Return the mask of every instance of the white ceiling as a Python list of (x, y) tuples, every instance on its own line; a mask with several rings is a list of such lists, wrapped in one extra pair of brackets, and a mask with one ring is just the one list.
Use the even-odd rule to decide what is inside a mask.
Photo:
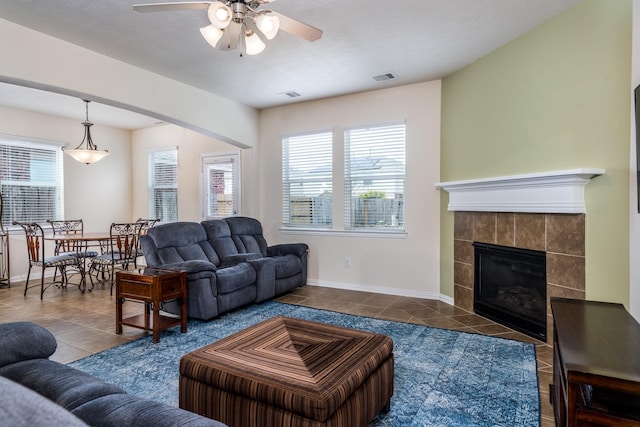
[[(169, 12), (141, 13), (133, 11), (132, 4), (154, 1), (116, 0), (1, 0), (0, 17), (142, 68), (257, 108), (262, 108), (444, 78), (574, 5), (580, 0), (280, 0), (271, 2), (269, 8), (323, 30), (322, 39), (309, 42), (282, 31), (268, 43), (264, 52), (256, 56), (240, 56), (238, 51), (220, 51), (209, 46), (200, 35), (199, 28), (208, 24), (206, 10), (186, 10)], [(0, 104), (84, 119), (84, 104), (76, 98), (0, 84)], [(90, 119), (95, 122), (131, 129), (148, 126), (158, 121), (135, 114), (130, 115), (114, 108), (92, 103), (90, 107)], [(398, 79), (378, 83), (373, 76), (392, 72)], [(282, 93), (296, 91), (303, 96), (291, 99)]]

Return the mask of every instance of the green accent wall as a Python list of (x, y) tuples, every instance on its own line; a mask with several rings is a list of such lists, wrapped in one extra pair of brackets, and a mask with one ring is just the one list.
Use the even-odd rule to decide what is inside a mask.
[[(629, 303), (629, 200), (631, 85), (632, 0), (584, 0), (563, 13), (443, 80), (442, 97), (441, 181), (449, 181), (590, 167), (606, 169), (605, 175), (593, 179), (586, 187), (586, 295), (588, 299)], [(441, 293), (453, 298), (453, 213), (447, 211), (448, 194), (443, 191), (441, 197)]]

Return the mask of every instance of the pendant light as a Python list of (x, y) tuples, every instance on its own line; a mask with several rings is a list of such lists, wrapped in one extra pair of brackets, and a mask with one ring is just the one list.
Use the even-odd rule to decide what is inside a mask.
[[(94, 125), (88, 119), (88, 108), (89, 100), (84, 99), (86, 111), (86, 119), (82, 124), (85, 128), (84, 137), (82, 141), (75, 149), (69, 150), (64, 150), (65, 153), (69, 155), (74, 159), (82, 163), (89, 164), (95, 163), (105, 157), (109, 154), (107, 150), (102, 151), (98, 149), (97, 145), (93, 143), (90, 131), (90, 127)], [(84, 144), (87, 148), (82, 148)]]

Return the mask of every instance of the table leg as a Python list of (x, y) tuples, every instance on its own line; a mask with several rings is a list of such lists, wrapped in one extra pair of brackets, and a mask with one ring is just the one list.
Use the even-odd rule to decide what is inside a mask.
[(180, 303), (181, 309), (181, 333), (186, 333), (187, 331), (187, 303), (186, 298), (182, 298), (180, 299), (181, 305)]
[(153, 323), (152, 327), (153, 335), (153, 343), (158, 343), (160, 339), (160, 325), (159, 304), (155, 301), (154, 300), (153, 307)]
[(116, 295), (116, 334), (122, 334), (123, 329), (122, 326), (122, 320), (123, 316), (122, 314), (124, 301), (125, 300)]

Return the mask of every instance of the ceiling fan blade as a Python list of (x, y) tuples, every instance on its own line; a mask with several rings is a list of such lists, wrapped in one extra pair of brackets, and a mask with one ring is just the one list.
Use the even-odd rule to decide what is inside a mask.
[(280, 18), (280, 29), (294, 35), (305, 39), (309, 41), (314, 41), (320, 39), (323, 32), (319, 29), (274, 11), (269, 12)]
[(238, 23), (232, 21), (229, 25), (224, 31), (222, 38), (218, 43), (219, 49), (225, 51), (232, 50), (236, 49), (242, 30), (242, 24)]
[(139, 4), (133, 5), (133, 10), (140, 12), (158, 12), (169, 11), (184, 10), (207, 9), (212, 2), (210, 1), (194, 1), (192, 2), (169, 2), (161, 3)]

